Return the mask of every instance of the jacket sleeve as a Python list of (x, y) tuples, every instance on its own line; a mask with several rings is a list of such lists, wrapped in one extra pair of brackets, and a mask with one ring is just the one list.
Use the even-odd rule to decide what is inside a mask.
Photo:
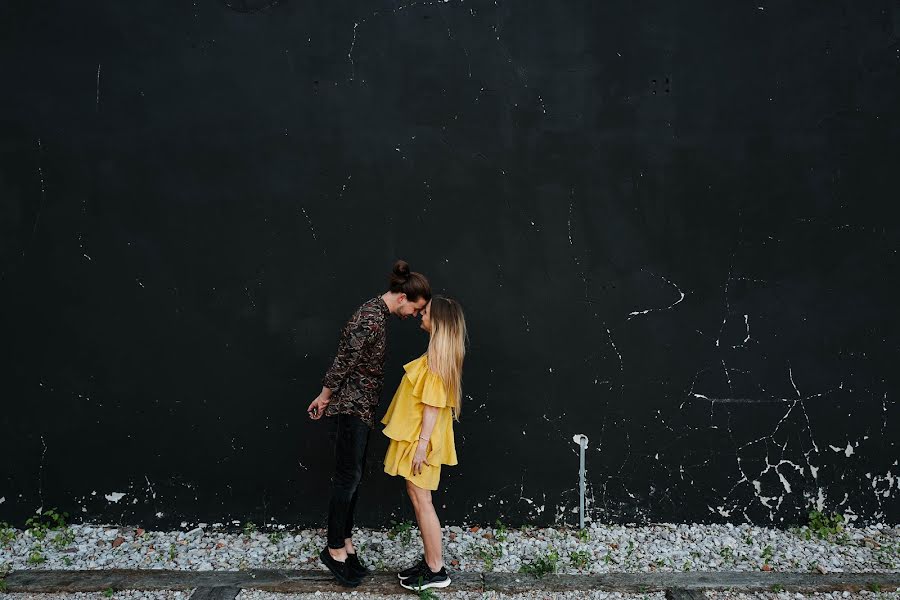
[(336, 355), (331, 366), (326, 373), (323, 379), (323, 385), (335, 392), (340, 388), (349, 373), (358, 363), (367, 345), (379, 332), (381, 326), (367, 315), (358, 313), (354, 315), (344, 328), (342, 332)]

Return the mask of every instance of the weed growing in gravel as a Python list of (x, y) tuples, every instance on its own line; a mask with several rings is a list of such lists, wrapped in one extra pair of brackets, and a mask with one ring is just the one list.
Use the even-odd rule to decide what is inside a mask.
[[(418, 596), (419, 600), (438, 600), (439, 596), (430, 588), (418, 589)], [(423, 583), (423, 579), (424, 578), (420, 577), (418, 583), (420, 587)]]
[(65, 528), (54, 536), (52, 540), (52, 545), (58, 550), (63, 550), (72, 544), (75, 540), (75, 533), (69, 528)]
[(46, 559), (41, 551), (41, 548), (39, 544), (33, 545), (29, 554), (26, 561), (30, 564), (40, 564), (46, 561)]
[(588, 528), (581, 528), (577, 533), (577, 538), (584, 543), (588, 542), (590, 538), (590, 534)]
[(62, 559), (63, 564), (66, 566), (70, 566), (73, 564), (73, 560), (69, 557), (65, 555)]
[(16, 537), (16, 530), (9, 525), (8, 523), (4, 522), (0, 522), (0, 545), (8, 545), (15, 541)]
[(732, 548), (728, 546), (724, 546), (720, 549), (719, 553), (724, 563), (728, 564), (729, 563), (733, 564), (737, 561), (735, 561), (734, 553)]
[(896, 568), (896, 560), (900, 555), (900, 544), (884, 544), (879, 548), (875, 549), (873, 553), (877, 561), (881, 564), (891, 569)]
[(102, 592), (104, 596), (108, 598), (113, 596), (115, 592), (112, 588), (107, 588)]
[(169, 547), (169, 553), (168, 551), (169, 560), (172, 561), (175, 559), (177, 552), (176, 553), (176, 548), (174, 543), (171, 543)]
[(33, 537), (38, 540), (42, 540), (46, 538), (48, 532), (52, 530), (64, 529), (66, 525), (65, 519), (69, 516), (66, 512), (58, 513), (56, 508), (45, 510), (26, 520), (26, 531)]
[(276, 531), (268, 533), (268, 538), (271, 544), (276, 545), (282, 541), (285, 537), (285, 533), (282, 531)]
[(5, 593), (7, 590), (7, 584), (5, 580), (6, 579), (0, 579), (0, 593)]
[(242, 529), (243, 535), (247, 537), (251, 537), (255, 533), (256, 533), (258, 529), (255, 523), (249, 521), (244, 524)]
[(764, 561), (764, 565), (768, 565), (770, 561), (774, 558), (774, 551), (771, 545), (767, 545), (762, 552), (761, 557)]
[(550, 549), (546, 554), (537, 556), (534, 560), (529, 563), (523, 564), (520, 568), (520, 572), (533, 575), (537, 577), (541, 577), (556, 572), (559, 557), (556, 549)]
[(577, 551), (572, 551), (569, 555), (569, 561), (575, 568), (582, 569), (589, 567), (591, 558), (591, 553), (585, 550), (579, 550)]
[(474, 545), (469, 548), (469, 553), (474, 557), (483, 561), (485, 571), (493, 571), (494, 563), (495, 559), (500, 558), (504, 552), (501, 546), (490, 546)]
[(844, 529), (843, 523), (845, 519), (843, 515), (836, 513), (828, 515), (816, 510), (809, 512), (809, 522), (805, 531), (805, 536), (808, 541), (814, 532), (820, 539), (828, 539), (842, 533)]
[(880, 584), (876, 583), (871, 583), (867, 585), (867, 589), (871, 592), (876, 593), (880, 593), (882, 588)]
[(747, 533), (743, 538), (744, 543), (748, 545), (752, 545), (753, 543), (753, 538), (751, 534)]
[(771, 591), (775, 593), (779, 593), (784, 591), (785, 589), (784, 585), (775, 583), (771, 587)]
[(499, 542), (505, 542), (508, 538), (508, 530), (505, 524), (503, 524), (501, 520), (497, 519), (495, 523), (495, 531), (494, 538)]
[(412, 540), (413, 526), (412, 522), (406, 520), (398, 522), (391, 520), (392, 525), (387, 534), (388, 538), (392, 540), (397, 539), (403, 546), (410, 544)]

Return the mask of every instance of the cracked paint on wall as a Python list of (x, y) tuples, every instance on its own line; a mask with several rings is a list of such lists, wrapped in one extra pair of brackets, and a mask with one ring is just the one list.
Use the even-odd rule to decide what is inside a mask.
[[(846, 11), (823, 7), (799, 29), (794, 14), (746, 7), (435, 0), (384, 3), (350, 2), (325, 12), (312, 5), (261, 0), (239, 6), (203, 0), (183, 14), (152, 5), (127, 15), (110, 3), (25, 10), (6, 39), (23, 57), (9, 72), (0, 167), (0, 358), (7, 434), (1, 440), (0, 520), (21, 521), (43, 507), (58, 507), (90, 520), (171, 526), (201, 522), (322, 524), (331, 468), (329, 428), (305, 418), (345, 320), (361, 302), (383, 291), (385, 268), (400, 256), (465, 305), (472, 339), (465, 368), (463, 417), (457, 428), (460, 466), (446, 469), (436, 499), (445, 522), (577, 523), (580, 492), (574, 430), (588, 435), (586, 518), (602, 522), (743, 521), (774, 525), (805, 522), (810, 509), (840, 512), (852, 520), (897, 522), (900, 482), (896, 442), (898, 229), (888, 212), (900, 162), (900, 87), (891, 28), (897, 9), (884, 1)], [(375, 431), (359, 518), (370, 526), (412, 516), (399, 483), (382, 475), (378, 464), (387, 442)], [(391, 323), (384, 409), (406, 362), (423, 351), (426, 341), (411, 321)]]

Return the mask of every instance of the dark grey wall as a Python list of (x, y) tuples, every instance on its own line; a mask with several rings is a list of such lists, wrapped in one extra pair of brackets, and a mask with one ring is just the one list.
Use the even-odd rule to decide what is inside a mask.
[[(304, 416), (336, 347), (339, 328), (359, 303), (383, 291), (390, 263), (401, 256), (466, 305), (471, 332), (458, 467), (446, 470), (436, 501), (446, 522), (576, 522), (578, 460), (572, 435), (587, 434), (590, 514), (601, 521), (805, 521), (809, 506), (896, 523), (900, 490), (896, 431), (898, 227), (893, 217), (900, 160), (900, 10), (895, 2), (447, 1), (443, 2), (198, 0), (194, 2), (5, 3), (0, 10), (4, 94), (0, 98), (0, 363), (2, 374), (0, 519), (20, 522), (38, 506), (59, 506), (87, 519), (163, 525), (247, 519), (310, 525), (323, 522), (331, 461), (327, 427)], [(380, 474), (384, 437), (374, 432), (360, 521), (373, 526), (408, 513), (400, 482)], [(407, 361), (419, 354), (427, 341), (411, 322), (392, 323), (384, 409)]]

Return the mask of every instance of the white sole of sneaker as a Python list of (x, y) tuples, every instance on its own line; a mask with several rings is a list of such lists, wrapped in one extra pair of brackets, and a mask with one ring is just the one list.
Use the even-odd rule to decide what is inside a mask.
[(408, 584), (402, 581), (400, 583), (403, 588), (414, 591), (420, 591), (425, 589), (434, 588), (444, 588), (449, 586), (452, 580), (448, 577), (447, 579), (437, 582), (429, 583), (425, 583), (421, 586), (414, 584)]

